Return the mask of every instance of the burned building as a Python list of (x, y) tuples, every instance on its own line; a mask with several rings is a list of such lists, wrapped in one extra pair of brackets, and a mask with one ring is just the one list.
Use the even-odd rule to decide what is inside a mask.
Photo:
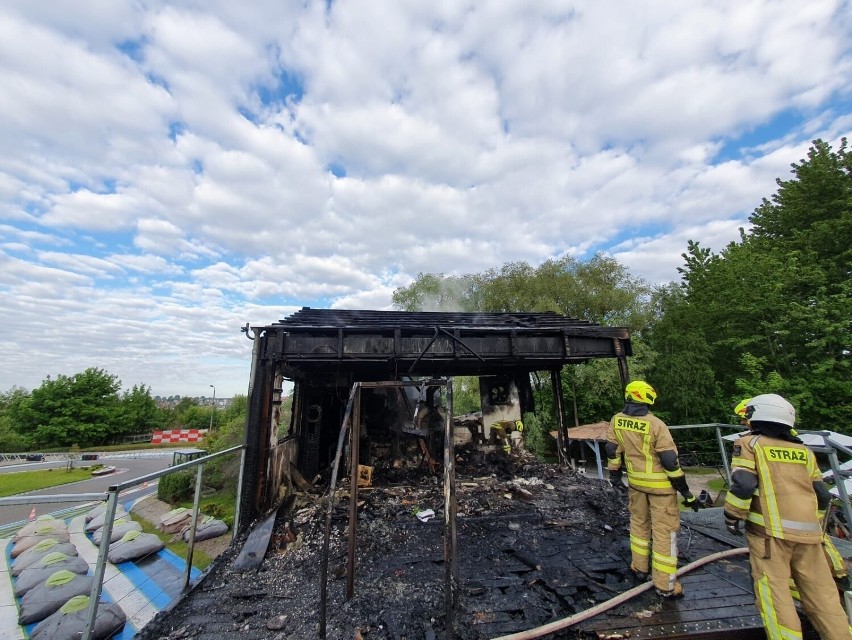
[[(726, 535), (720, 508), (685, 515), (679, 539), (679, 561), (688, 564), (684, 600), (662, 602), (631, 570), (627, 498), (621, 490), (562, 466), (538, 461), (522, 451), (505, 454), (487, 425), (506, 423), (530, 408), (530, 372), (550, 372), (554, 394), (560, 454), (566, 452), (559, 373), (564, 366), (598, 358), (613, 358), (625, 383), (630, 345), (628, 331), (573, 320), (556, 314), (474, 314), (306, 310), (268, 327), (245, 327), (254, 342), (240, 527), (246, 537), (219, 558), (201, 583), (170, 610), (148, 624), (139, 638), (238, 638), (245, 640), (340, 638), (411, 640), (557, 637), (564, 638), (758, 638), (764, 635), (741, 542)], [(485, 420), (452, 417), (452, 376), (478, 377)], [(389, 462), (406, 453), (440, 468), (408, 467), (388, 482)], [(368, 490), (361, 490), (360, 463), (387, 472)], [(335, 489), (337, 469), (348, 456), (349, 484)], [(292, 408), (284, 411), (285, 390), (292, 399)]]
[[(479, 377), (483, 416), (481, 429), (460, 429), (451, 435), (455, 443), (493, 443), (500, 434), (491, 433), (490, 425), (515, 421), (532, 408), (530, 372), (549, 372), (554, 383), (559, 455), (565, 451), (560, 371), (565, 365), (582, 363), (594, 358), (615, 358), (623, 383), (627, 382), (626, 358), (632, 354), (628, 330), (569, 318), (555, 313), (469, 313), (354, 311), (304, 308), (280, 322), (265, 327), (244, 327), (253, 344), (245, 473), (238, 526), (242, 527), (280, 501), (296, 474), (309, 479), (328, 471), (333, 459), (350, 391), (355, 383), (402, 382), (468, 376)], [(429, 464), (440, 458), (447, 408), (440, 385), (381, 385), (362, 389), (360, 437), (370, 444), (359, 454), (367, 463), (378, 450), (394, 458), (412, 447)], [(292, 408), (285, 420), (281, 403), (292, 386)]]

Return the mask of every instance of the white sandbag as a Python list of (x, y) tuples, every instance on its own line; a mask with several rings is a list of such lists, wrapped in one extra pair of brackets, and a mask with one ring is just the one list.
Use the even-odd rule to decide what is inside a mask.
[(20, 604), (19, 624), (23, 626), (43, 620), (58, 610), (71, 598), (78, 595), (87, 595), (92, 591), (93, 577), (80, 575), (66, 570), (60, 570), (53, 574), (43, 583), (28, 591), (23, 597)]
[(148, 534), (137, 531), (130, 531), (123, 536), (120, 540), (110, 545), (108, 555), (108, 560), (114, 564), (137, 559), (157, 552), (165, 546), (161, 539), (155, 534)]
[(48, 539), (55, 539), (59, 542), (66, 543), (70, 542), (70, 534), (66, 530), (64, 533), (34, 534), (23, 538), (14, 544), (10, 553), (11, 558), (16, 558), (25, 552), (34, 547), (39, 543)]
[[(195, 541), (200, 541), (217, 537), (224, 534), (229, 530), (228, 525), (221, 520), (216, 519), (211, 516), (204, 516), (198, 520), (195, 536)], [(188, 542), (190, 538), (190, 531), (188, 528), (183, 535), (184, 540)]]
[[(87, 533), (91, 533), (104, 526), (106, 519), (106, 512), (104, 511), (91, 519), (87, 524), (85, 529)], [(123, 506), (118, 505), (113, 522), (117, 520), (127, 518), (128, 514)]]
[(14, 582), (14, 594), (20, 597), (33, 588), (46, 581), (51, 575), (60, 570), (66, 570), (83, 575), (88, 574), (89, 566), (85, 560), (77, 556), (68, 556), (60, 552), (54, 552), (47, 555), (34, 565), (23, 570)]
[[(128, 531), (142, 531), (142, 525), (128, 518), (120, 518), (114, 522), (110, 537), (110, 544), (122, 538)], [(104, 527), (101, 527), (92, 534), (92, 540), (95, 545), (100, 545)]]
[(21, 528), (13, 537), (13, 542), (17, 542), (22, 539), (34, 535), (45, 535), (53, 532), (62, 533), (69, 531), (67, 525), (63, 520), (59, 520), (50, 515), (44, 515), (39, 517), (34, 521), (28, 523)]
[(75, 545), (69, 542), (65, 543), (60, 543), (56, 538), (49, 538), (40, 542), (25, 552), (19, 555), (16, 559), (12, 561), (11, 570), (12, 576), (18, 576), (23, 570), (42, 559), (46, 555), (53, 552), (59, 552), (69, 556), (74, 556), (78, 555), (78, 551)]
[[(86, 625), (90, 596), (80, 595), (71, 598), (57, 611), (45, 619), (35, 627), (30, 638), (34, 640), (77, 640), (82, 637)], [(126, 616), (118, 604), (99, 602), (94, 628), (90, 636), (91, 640), (104, 640), (119, 632), (126, 622)]]

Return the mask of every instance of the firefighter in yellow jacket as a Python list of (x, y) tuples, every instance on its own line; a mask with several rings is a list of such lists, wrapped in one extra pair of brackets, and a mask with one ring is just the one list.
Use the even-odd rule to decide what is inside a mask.
[(813, 454), (791, 431), (795, 423), (795, 410), (787, 400), (776, 394), (761, 394), (750, 400), (745, 413), (752, 432), (736, 440), (733, 452), (731, 486), (725, 501), (725, 524), (734, 535), (740, 533), (740, 521), (745, 520), (756, 603), (769, 640), (793, 640), (802, 638), (801, 626), (789, 587), (791, 577), (799, 590), (803, 609), (823, 640), (852, 640), (852, 630), (840, 602), (822, 546), (823, 532), (817, 514), (818, 509), (824, 509), (830, 499)]
[[(824, 554), (837, 587), (841, 591), (851, 590), (852, 584), (849, 578), (846, 563), (827, 533), (823, 532), (822, 543)], [(746, 409), (752, 398), (745, 398), (735, 406), (734, 411), (740, 419), (740, 424), (750, 427), (746, 414)], [(791, 591), (795, 599), (800, 600), (800, 596), (795, 584), (791, 584)], [(818, 514), (819, 522), (824, 522), (826, 515), (826, 509), (819, 509)], [(799, 434), (792, 428), (790, 432), (794, 437)]]
[(606, 449), (611, 482), (618, 487), (622, 486), (622, 455), (626, 466), (629, 491), (631, 568), (639, 579), (646, 579), (650, 571), (658, 594), (664, 597), (680, 597), (683, 592), (681, 584), (676, 580), (677, 560), (677, 537), (680, 526), (680, 515), (675, 492), (681, 493), (684, 498), (683, 504), (697, 511), (700, 505), (689, 490), (683, 470), (679, 466), (677, 449), (667, 425), (649, 411), (657, 396), (651, 385), (642, 381), (633, 381), (625, 389), (625, 407), (612, 418), (608, 429)]

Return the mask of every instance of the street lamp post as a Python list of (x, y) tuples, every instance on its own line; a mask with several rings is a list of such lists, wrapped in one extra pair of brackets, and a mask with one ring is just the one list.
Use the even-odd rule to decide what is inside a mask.
[(213, 388), (213, 405), (210, 418), (209, 431), (213, 432), (212, 431), (213, 425), (213, 418), (215, 413), (216, 407), (216, 391), (215, 386), (211, 384), (210, 387)]

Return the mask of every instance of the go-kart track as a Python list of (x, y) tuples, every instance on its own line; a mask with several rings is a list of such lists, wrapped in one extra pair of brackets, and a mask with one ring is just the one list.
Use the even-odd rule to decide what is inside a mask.
[[(106, 563), (101, 601), (118, 604), (126, 617), (125, 626), (114, 638), (130, 639), (161, 610), (166, 607), (178, 597), (184, 584), (186, 569), (184, 560), (165, 548), (129, 562)], [(22, 640), (30, 637), (37, 623), (20, 626), (19, 619), (23, 598), (14, 595), (15, 578), (11, 573), (14, 534), (35, 517), (35, 508), (28, 507), (32, 518), (0, 525), (0, 636), (5, 640)], [(89, 566), (88, 576), (93, 575), (98, 556), (98, 547), (92, 542), (92, 532), (86, 532), (86, 514), (101, 503), (89, 502), (49, 512), (54, 518), (67, 524), (68, 534), (79, 555)], [(128, 459), (116, 460), (116, 474), (127, 478), (140, 476), (151, 471), (152, 467), (161, 469), (167, 467), (170, 454), (156, 458), (148, 456), (145, 464), (131, 464)], [(121, 496), (119, 503), (131, 516), (134, 509), (156, 494), (156, 482), (130, 490)], [(36, 492), (43, 495), (82, 493), (93, 491), (98, 484), (115, 484), (115, 480), (108, 476)], [(7, 522), (11, 507), (1, 507), (0, 514), (3, 522)], [(36, 464), (14, 465), (21, 470), (42, 466)], [(200, 574), (200, 570), (193, 568), (190, 577), (195, 580)], [(40, 511), (47, 511), (44, 505), (38, 505)], [(9, 466), (4, 466), (3, 471), (9, 471)], [(132, 471), (127, 466), (135, 467)]]

